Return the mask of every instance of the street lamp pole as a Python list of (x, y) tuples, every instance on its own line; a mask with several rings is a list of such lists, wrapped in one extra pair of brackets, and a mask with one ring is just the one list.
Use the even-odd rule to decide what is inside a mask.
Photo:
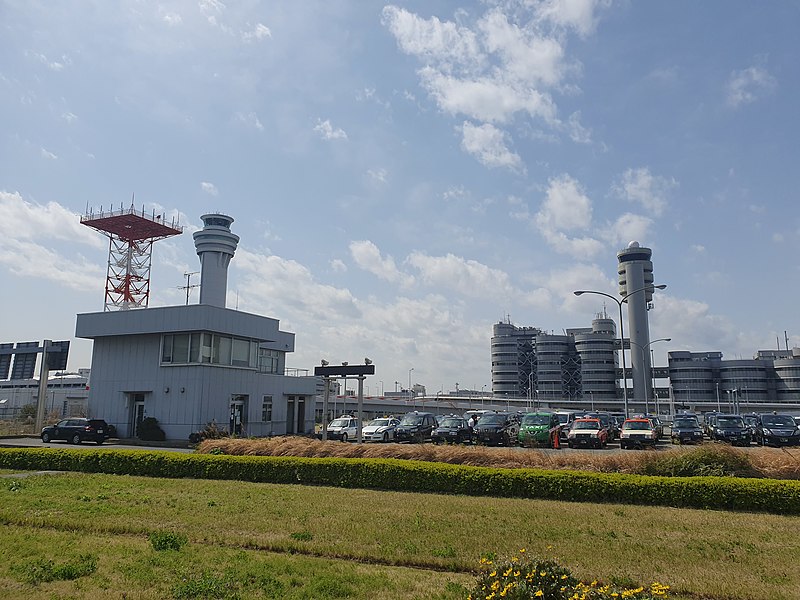
[(409, 369), (408, 374), (408, 378), (409, 384), (408, 382), (409, 399), (410, 401), (413, 397), (412, 386), (412, 373), (415, 369), (413, 367)]
[(665, 289), (667, 284), (654, 285), (650, 284), (627, 294), (620, 299), (604, 292), (589, 290), (578, 290), (573, 292), (575, 296), (580, 296), (584, 294), (591, 294), (600, 295), (609, 298), (618, 304), (619, 312), (619, 319), (622, 361), (622, 375), (623, 391), (624, 411), (626, 419), (629, 416), (626, 371), (625, 350), (624, 346), (625, 340), (624, 334), (623, 315), (622, 305), (625, 300), (635, 294), (646, 290)]
[[(653, 340), (642, 346), (632, 341), (630, 341), (631, 344), (637, 346), (640, 350), (642, 354), (642, 359), (643, 363), (645, 362), (644, 358), (645, 358), (647, 348), (653, 344), (659, 342), (668, 342), (672, 341), (671, 338), (658, 338), (660, 339)], [(649, 406), (647, 394), (645, 394), (645, 413), (649, 415)], [(654, 368), (651, 362), (651, 378), (653, 382), (655, 381), (654, 372)], [(653, 383), (653, 392), (655, 397), (655, 386)], [(652, 347), (651, 350), (652, 353)]]

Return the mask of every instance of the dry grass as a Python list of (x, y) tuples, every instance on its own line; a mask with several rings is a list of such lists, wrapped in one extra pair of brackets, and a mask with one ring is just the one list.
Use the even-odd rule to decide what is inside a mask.
[[(619, 452), (559, 452), (531, 449), (526, 450), (507, 448), (422, 445), (382, 444), (352, 444), (299, 437), (276, 437), (276, 438), (242, 439), (231, 438), (204, 441), (196, 448), (200, 454), (217, 450), (233, 455), (357, 458), (394, 458), (500, 468), (524, 468), (565, 469), (600, 472), (629, 473), (641, 473), (645, 463), (668, 452), (693, 452), (691, 448), (671, 448), (667, 451)], [(780, 479), (800, 479), (800, 449), (753, 448), (738, 450), (722, 444), (713, 444), (722, 452), (740, 453), (748, 458), (757, 473), (764, 477)]]

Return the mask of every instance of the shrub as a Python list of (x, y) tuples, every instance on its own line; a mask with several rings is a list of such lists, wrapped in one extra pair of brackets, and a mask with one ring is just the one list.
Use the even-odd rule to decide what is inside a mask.
[(584, 600), (596, 600), (626, 598), (641, 600), (654, 600), (667, 597), (669, 587), (656, 582), (649, 586), (625, 587), (609, 584), (604, 585), (595, 580), (590, 583), (578, 581), (567, 568), (560, 565), (556, 561), (529, 557), (522, 548), (519, 555), (497, 563), (483, 557), (475, 584), (469, 596), (470, 600), (484, 599), (491, 600), (502, 598), (513, 600), (566, 600), (576, 598)]
[(180, 551), (183, 547), (189, 541), (185, 535), (170, 531), (157, 531), (149, 533), (149, 540), (155, 551), (164, 551), (171, 550)]
[(720, 476), (757, 477), (758, 473), (752, 466), (746, 453), (723, 444), (707, 444), (688, 452), (661, 453), (657, 454), (649, 453), (647, 458), (643, 462), (640, 470), (641, 474), (677, 477), (706, 476)]
[(158, 424), (158, 420), (153, 417), (148, 417), (143, 419), (138, 428), (138, 438), (144, 441), (164, 441), (166, 437), (165, 433)]
[(236, 480), (267, 483), (321, 485), (337, 487), (480, 496), (530, 498), (598, 503), (602, 502), (764, 512), (779, 514), (800, 514), (800, 481), (721, 477), (669, 477), (529, 469), (501, 469), (393, 459), (336, 459), (184, 454), (162, 451), (0, 448), (0, 467), (27, 470), (59, 470), (176, 478)]

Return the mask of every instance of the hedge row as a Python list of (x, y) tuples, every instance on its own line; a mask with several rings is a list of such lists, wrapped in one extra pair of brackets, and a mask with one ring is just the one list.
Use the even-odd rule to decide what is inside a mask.
[(350, 459), (183, 454), (164, 451), (45, 449), (9, 449), (0, 449), (0, 468), (27, 470), (56, 470), (158, 477), (233, 480), (268, 483), (299, 484), (414, 492), (540, 499), (585, 502), (600, 502), (792, 514), (800, 514), (800, 481), (722, 477), (670, 477), (526, 469), (502, 469), (394, 459)]

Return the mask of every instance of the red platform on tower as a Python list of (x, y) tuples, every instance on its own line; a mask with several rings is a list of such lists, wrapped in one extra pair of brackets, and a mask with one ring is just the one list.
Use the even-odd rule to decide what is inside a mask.
[(183, 227), (177, 224), (174, 219), (168, 222), (163, 219), (163, 215), (147, 214), (142, 207), (141, 212), (132, 206), (127, 209), (121, 208), (117, 210), (101, 211), (97, 213), (91, 212), (81, 217), (81, 223), (97, 230), (114, 236), (125, 241), (153, 240), (166, 238), (183, 233)]

